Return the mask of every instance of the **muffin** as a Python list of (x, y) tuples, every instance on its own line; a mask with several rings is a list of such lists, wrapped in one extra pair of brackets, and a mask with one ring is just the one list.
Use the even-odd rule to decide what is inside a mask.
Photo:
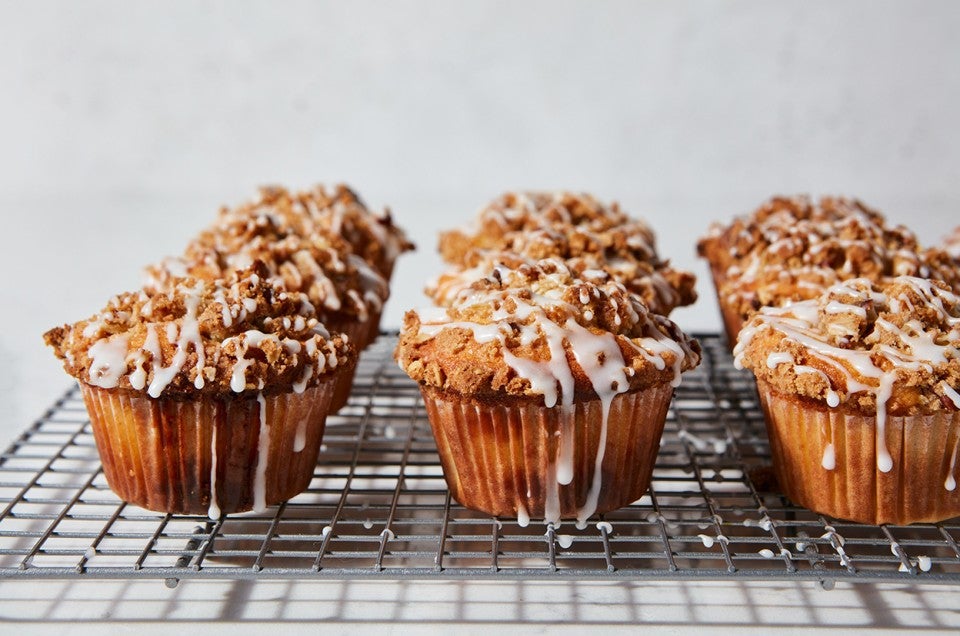
[[(232, 208), (222, 208), (216, 221), (191, 241), (181, 257), (169, 259), (147, 268), (147, 288), (162, 289), (167, 279), (185, 274), (214, 281), (257, 260), (266, 264), (269, 280), (289, 291), (304, 292), (317, 311), (317, 316), (331, 332), (343, 334), (361, 350), (377, 339), (382, 308), (388, 296), (388, 278), (398, 254), (413, 247), (388, 216), (378, 217), (369, 213), (353, 192), (344, 186), (337, 186), (331, 192), (321, 186), (307, 192), (292, 193), (281, 187), (262, 188), (257, 200)], [(353, 383), (353, 372), (341, 374), (331, 408), (335, 412), (347, 403)]]
[(831, 197), (823, 197), (815, 204), (806, 197), (784, 198), (773, 198), (749, 217), (736, 219), (728, 227), (714, 226), (709, 235), (698, 243), (698, 250), (709, 262), (729, 343), (735, 343), (737, 334), (746, 320), (761, 307), (775, 307), (817, 297), (827, 288), (842, 281), (860, 277), (881, 281), (897, 276), (937, 277), (937, 272), (931, 269), (914, 234), (902, 226), (889, 227), (881, 215), (855, 200)]
[(472, 228), (441, 232), (440, 251), (443, 258), (456, 267), (443, 274), (427, 288), (427, 294), (438, 304), (447, 306), (462, 288), (498, 264), (514, 268), (546, 258), (563, 259), (577, 276), (590, 276), (603, 271), (623, 284), (630, 291), (639, 294), (652, 311), (666, 316), (676, 307), (692, 304), (696, 299), (695, 278), (691, 273), (677, 270), (656, 254), (654, 233), (644, 222), (626, 216), (615, 202), (607, 207), (589, 195), (565, 192), (549, 193), (506, 193), (478, 212)]
[[(232, 208), (222, 208), (215, 223), (190, 241), (181, 257), (168, 259), (147, 268), (146, 287), (162, 289), (165, 281), (173, 276), (189, 275), (215, 281), (258, 260), (266, 265), (270, 281), (280, 284), (287, 290), (305, 293), (318, 312), (318, 318), (332, 331), (344, 333), (362, 350), (379, 334), (379, 321), (383, 305), (388, 296), (387, 281), (381, 273), (355, 252), (346, 239), (318, 221), (320, 200), (303, 194), (293, 195), (281, 188), (263, 188), (257, 201)], [(343, 204), (327, 202), (326, 206), (339, 209)]]
[(560, 260), (548, 259), (513, 269), (499, 266), (477, 281), (449, 307), (407, 312), (395, 356), (403, 370), (419, 383), (450, 492), (462, 505), (497, 516), (515, 517), (524, 525), (532, 516), (558, 525), (562, 519), (575, 519), (581, 527), (591, 515), (625, 506), (641, 497), (647, 489), (672, 393), (683, 372), (700, 363), (699, 346), (666, 318), (649, 312), (639, 297), (610, 279), (578, 280)]
[(762, 308), (742, 330), (735, 351), (737, 365), (754, 372), (767, 425), (775, 473), (783, 491), (793, 502), (833, 517), (874, 524), (933, 522), (960, 515), (960, 494), (955, 485), (960, 428), (960, 300), (944, 283), (913, 277), (897, 277), (882, 283), (860, 278), (830, 287), (817, 298), (785, 306)]
[(122, 500), (158, 512), (207, 514), (214, 519), (225, 513), (258, 510), (290, 498), (307, 488), (313, 475), (327, 413), (337, 380), (355, 364), (356, 352), (343, 336), (331, 334), (316, 320), (314, 310), (304, 294), (286, 291), (268, 282), (266, 268), (257, 261), (249, 269), (236, 271), (229, 279), (212, 282), (193, 277), (171, 279), (165, 291), (126, 293), (113, 297), (102, 311), (88, 319), (49, 330), (44, 337), (81, 388), (108, 484)]

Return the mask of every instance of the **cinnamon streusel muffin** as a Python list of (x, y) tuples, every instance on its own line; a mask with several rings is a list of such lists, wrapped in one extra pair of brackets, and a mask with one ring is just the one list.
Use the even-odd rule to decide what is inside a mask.
[(266, 265), (270, 281), (282, 285), (286, 290), (306, 293), (318, 313), (319, 319), (332, 331), (344, 333), (362, 350), (378, 335), (381, 309), (388, 296), (388, 288), (386, 278), (363, 258), (355, 253), (350, 243), (325, 221), (324, 210), (339, 210), (349, 207), (340, 200), (352, 201), (353, 193), (342, 186), (335, 190), (338, 199), (325, 199), (321, 188), (305, 193), (292, 194), (281, 188), (262, 188), (258, 200), (232, 208), (222, 208), (216, 221), (188, 243), (182, 257), (169, 259), (147, 268), (147, 288), (163, 289), (164, 281), (173, 276), (192, 275), (212, 282), (259, 259)]
[(745, 320), (763, 306), (777, 307), (793, 302), (817, 297), (828, 287), (845, 280), (861, 277), (882, 281), (894, 276), (943, 277), (936, 269), (930, 267), (914, 234), (902, 226), (888, 226), (881, 215), (855, 200), (825, 196), (815, 204), (806, 197), (783, 198), (777, 197), (768, 202), (750, 216), (735, 219), (729, 226), (714, 226), (709, 235), (698, 243), (699, 252), (709, 261), (729, 342), (733, 344)]
[(562, 519), (576, 519), (582, 526), (590, 516), (626, 505), (641, 497), (648, 487), (670, 399), (683, 371), (694, 368), (700, 361), (699, 345), (664, 317), (651, 313), (639, 298), (608, 277), (591, 280), (575, 279), (561, 260), (549, 259), (516, 268), (496, 267), (461, 294), (450, 307), (407, 312), (396, 355), (400, 365), (420, 385), (451, 494), (463, 505), (498, 516), (516, 517), (523, 525), (533, 516), (556, 524)]
[(653, 231), (646, 224), (624, 214), (616, 203), (606, 206), (588, 194), (531, 192), (504, 194), (479, 212), (471, 229), (442, 232), (440, 240), (440, 253), (455, 268), (443, 274), (427, 288), (427, 293), (440, 305), (449, 304), (459, 291), (470, 284), (480, 273), (498, 265), (516, 267), (546, 258), (558, 258), (567, 262), (577, 276), (606, 273), (643, 298), (649, 308), (656, 313), (667, 315), (676, 307), (692, 304), (696, 299), (694, 274), (675, 269), (657, 255)]
[(307, 487), (313, 475), (327, 412), (338, 377), (355, 365), (356, 351), (339, 335), (331, 336), (315, 317), (314, 309), (304, 294), (286, 291), (268, 282), (266, 268), (257, 261), (249, 269), (234, 271), (227, 280), (211, 282), (193, 277), (171, 279), (163, 292), (124, 293), (113, 298), (102, 311), (86, 320), (49, 330), (44, 336), (71, 375), (78, 380), (91, 420), (108, 485), (125, 501), (156, 511), (210, 515), (255, 510), (289, 499)]
[[(216, 221), (189, 243), (182, 257), (168, 259), (147, 269), (147, 288), (162, 289), (165, 281), (173, 276), (190, 275), (212, 281), (224, 277), (256, 260), (262, 261), (267, 267), (269, 280), (291, 291), (304, 292), (317, 311), (317, 316), (331, 332), (345, 334), (361, 351), (378, 337), (382, 307), (388, 296), (387, 279), (399, 254), (413, 247), (390, 219), (389, 213), (382, 217), (371, 215), (351, 190), (342, 185), (330, 190), (319, 186), (309, 191), (293, 193), (281, 187), (262, 188), (256, 200), (233, 208), (222, 208)], [(330, 409), (337, 411), (347, 402), (353, 382), (353, 372), (341, 375)]]
[(960, 299), (940, 282), (911, 277), (898, 277), (882, 283), (860, 278), (833, 286), (815, 299), (760, 310), (742, 330), (735, 352), (738, 366), (748, 368), (755, 374), (768, 429), (775, 471), (784, 493), (796, 503), (834, 517), (875, 524), (938, 521), (960, 514), (960, 493), (955, 486), (960, 427)]

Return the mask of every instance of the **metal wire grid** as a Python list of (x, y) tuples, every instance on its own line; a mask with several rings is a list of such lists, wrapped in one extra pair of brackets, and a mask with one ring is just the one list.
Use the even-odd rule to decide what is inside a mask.
[(515, 520), (494, 518), (460, 507), (447, 492), (417, 388), (391, 361), (396, 336), (384, 335), (363, 355), (350, 404), (329, 420), (315, 476), (306, 492), (264, 513), (232, 515), (215, 522), (202, 517), (153, 513), (121, 502), (109, 489), (101, 470), (87, 416), (77, 391), (71, 389), (0, 457), (0, 576), (10, 578), (161, 578), (172, 584), (183, 578), (386, 578), (735, 579), (815, 579), (829, 586), (836, 580), (902, 581), (960, 583), (960, 521), (909, 526), (873, 526), (832, 520), (793, 505), (777, 493), (770, 477), (768, 447), (750, 375), (734, 370), (723, 342), (715, 335), (700, 336), (705, 353), (703, 366), (686, 375), (670, 411), (650, 491), (641, 500), (577, 530), (572, 524), (519, 526)]

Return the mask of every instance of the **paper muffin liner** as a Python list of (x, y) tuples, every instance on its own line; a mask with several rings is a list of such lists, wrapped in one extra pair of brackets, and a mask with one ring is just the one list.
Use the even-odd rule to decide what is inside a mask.
[[(783, 493), (795, 503), (831, 517), (873, 524), (902, 524), (939, 521), (960, 515), (960, 490), (956, 485), (956, 457), (960, 426), (960, 412), (939, 412), (932, 415), (888, 416), (883, 443), (894, 461), (890, 472), (881, 472), (877, 467), (877, 417), (848, 413), (793, 396), (783, 396), (773, 391), (769, 384), (758, 380), (759, 395), (766, 418), (774, 469)], [(833, 455), (834, 469), (825, 468)]]
[(192, 401), (165, 397), (151, 398), (140, 392), (121, 389), (104, 389), (80, 383), (106, 479), (112, 490), (124, 501), (158, 512), (202, 514), (216, 518), (223, 514), (253, 510), (287, 500), (305, 490), (313, 477), (335, 380), (331, 378), (299, 394), (292, 392), (273, 395), (199, 397)]
[[(437, 444), (444, 475), (453, 498), (464, 506), (497, 516), (544, 519), (552, 498), (562, 520), (576, 518), (585, 508), (592, 486), (600, 488), (595, 513), (604, 513), (632, 503), (642, 497), (648, 489), (673, 389), (668, 384), (614, 397), (611, 405), (599, 478), (595, 485), (595, 467), (602, 429), (602, 407), (599, 399), (576, 403), (565, 412), (562, 406), (547, 408), (525, 398), (513, 399), (510, 404), (479, 402), (431, 387), (422, 387), (423, 398)], [(570, 484), (559, 484), (557, 475), (568, 466), (573, 469)], [(562, 445), (569, 442), (573, 459), (561, 460)]]
[[(379, 334), (380, 312), (370, 312), (366, 321), (340, 322), (330, 322), (325, 325), (331, 333), (344, 333), (354, 345), (359, 353), (375, 340)], [(339, 374), (330, 406), (330, 413), (337, 413), (347, 402), (351, 393), (357, 367), (356, 362), (347, 370)]]

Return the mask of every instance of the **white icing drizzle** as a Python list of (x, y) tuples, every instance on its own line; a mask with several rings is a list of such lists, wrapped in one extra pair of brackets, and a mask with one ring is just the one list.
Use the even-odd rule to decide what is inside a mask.
[(833, 443), (827, 443), (825, 447), (821, 463), (822, 467), (827, 470), (835, 470), (836, 464), (835, 449)]
[(298, 422), (293, 448), (293, 452), (298, 453), (304, 449), (306, 444), (306, 439), (307, 417)]
[(210, 481), (210, 502), (208, 510), (208, 517), (214, 520), (218, 520), (221, 515), (221, 510), (218, 504), (217, 491), (217, 482), (216, 478), (218, 458), (217, 451), (217, 426), (213, 424), (211, 436), (211, 458)]
[(775, 369), (779, 364), (794, 363), (793, 356), (788, 352), (771, 352), (768, 356), (766, 363), (769, 369)]
[[(195, 287), (181, 286), (177, 288), (185, 292), (184, 300), (185, 310), (176, 344), (176, 352), (168, 367), (162, 367), (162, 354), (155, 330), (151, 330), (148, 336), (149, 345), (146, 341), (143, 348), (153, 353), (153, 377), (147, 390), (149, 396), (157, 398), (181, 371), (187, 357), (187, 346), (192, 345), (197, 356), (195, 385), (198, 390), (204, 386), (203, 371), (205, 363), (205, 354), (203, 342), (199, 330), (199, 323), (197, 319), (197, 311), (200, 301), (200, 293), (203, 288), (203, 283), (198, 283)], [(176, 329), (175, 323), (168, 323), (168, 341), (173, 341), (169, 329), (172, 325)]]
[(960, 410), (960, 393), (959, 393), (951, 387), (944, 381), (940, 385), (941, 391), (942, 389), (944, 395), (949, 399), (958, 410)]
[(530, 517), (528, 512), (526, 508), (522, 503), (518, 503), (517, 516), (517, 522), (520, 527), (524, 528), (528, 526), (530, 522)]
[(954, 442), (948, 473), (943, 487), (948, 491), (952, 491), (956, 489), (957, 483), (955, 475), (955, 471), (958, 452), (960, 448), (960, 434)]
[(96, 341), (88, 350), (88, 355), (91, 360), (88, 376), (89, 384), (103, 388), (113, 388), (117, 386), (120, 378), (127, 369), (126, 360), (129, 337), (125, 334), (115, 334), (109, 338)]
[(257, 393), (257, 399), (259, 410), (259, 419), (260, 425), (259, 430), (257, 464), (255, 470), (253, 489), (254, 493), (254, 500), (253, 511), (262, 513), (266, 508), (266, 475), (269, 452), (269, 429), (266, 410), (266, 401), (262, 393)]

